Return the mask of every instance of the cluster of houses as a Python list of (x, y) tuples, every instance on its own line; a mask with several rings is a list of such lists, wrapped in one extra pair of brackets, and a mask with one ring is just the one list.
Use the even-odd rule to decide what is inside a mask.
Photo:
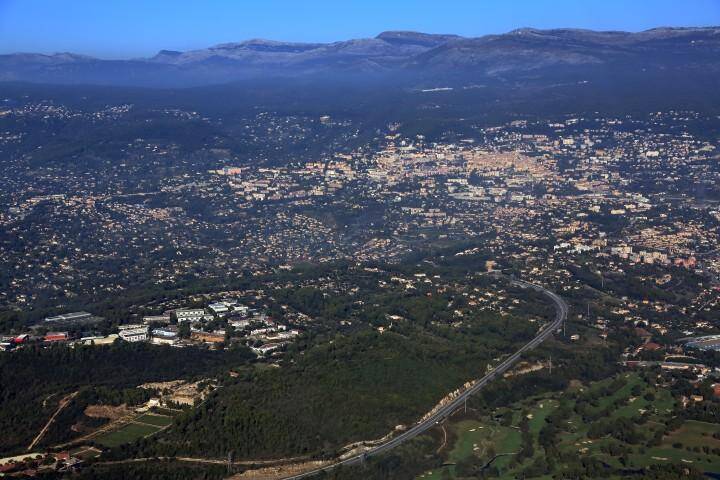
[[(71, 328), (66, 331), (52, 330), (40, 335), (26, 334), (8, 337), (0, 337), (0, 350), (10, 350), (32, 343), (40, 343), (48, 345), (59, 343), (93, 345), (108, 345), (116, 341), (133, 342), (147, 342), (160, 345), (168, 345), (180, 347), (195, 345), (209, 345), (213, 348), (220, 348), (230, 342), (237, 341), (244, 342), (260, 357), (282, 350), (289, 342), (301, 333), (297, 330), (276, 321), (266, 315), (231, 298), (225, 298), (219, 301), (211, 303), (205, 308), (184, 308), (165, 311), (162, 315), (144, 316), (141, 323), (124, 324), (117, 326), (117, 332), (107, 335), (71, 335)], [(45, 326), (56, 326), (60, 320), (71, 322), (61, 324), (69, 327), (75, 319), (97, 318), (86, 312), (76, 312), (47, 318), (40, 325)]]
[(0, 477), (27, 478), (42, 476), (52, 476), (58, 474), (70, 474), (77, 471), (83, 464), (86, 457), (100, 452), (90, 446), (81, 456), (72, 455), (69, 451), (64, 451), (52, 453), (30, 453), (13, 457), (4, 458), (0, 458)]

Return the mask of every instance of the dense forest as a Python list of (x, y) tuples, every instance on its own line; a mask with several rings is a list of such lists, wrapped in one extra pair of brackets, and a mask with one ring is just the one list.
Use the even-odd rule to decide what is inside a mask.
[[(244, 347), (221, 352), (198, 349), (185, 349), (119, 342), (107, 347), (77, 346), (73, 348), (58, 346), (50, 348), (27, 348), (10, 354), (0, 355), (0, 376), (2, 383), (0, 390), (0, 430), (4, 431), (0, 439), (0, 453), (11, 453), (26, 447), (57, 408), (57, 403), (66, 393), (91, 388), (95, 390), (91, 396), (78, 395), (78, 402), (94, 398), (116, 403), (130, 400), (132, 395), (123, 390), (145, 382), (170, 380), (223, 373), (230, 368), (247, 363), (254, 355)], [(72, 417), (60, 416), (57, 421), (73, 421)], [(57, 430), (61, 429), (70, 425), (56, 425)], [(114, 395), (117, 401), (111, 400)]]
[(462, 329), (440, 328), (432, 332), (413, 325), (403, 325), (381, 334), (375, 331), (363, 331), (349, 335), (336, 335), (317, 347), (302, 351), (290, 351), (283, 368), (250, 370), (240, 377), (229, 379), (199, 408), (181, 415), (172, 429), (160, 435), (160, 442), (144, 442), (116, 455), (131, 455), (133, 449), (140, 449), (142, 455), (169, 455), (197, 453), (222, 459), (231, 450), (239, 457), (257, 458), (299, 454), (332, 455), (342, 446), (353, 441), (379, 438), (396, 426), (414, 422), (448, 392), (460, 387), (464, 382), (482, 376), (488, 363), (500, 352), (509, 351), (534, 333), (535, 327), (514, 317), (490, 319)]

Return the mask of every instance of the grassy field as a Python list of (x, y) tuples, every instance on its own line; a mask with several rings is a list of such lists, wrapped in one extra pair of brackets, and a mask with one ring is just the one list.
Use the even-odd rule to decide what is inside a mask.
[(111, 448), (133, 442), (142, 438), (153, 434), (168, 427), (172, 424), (175, 411), (163, 409), (161, 414), (156, 410), (136, 416), (127, 423), (121, 423), (111, 428), (114, 428), (98, 435), (93, 441), (99, 445), (109, 448)]
[(148, 424), (160, 427), (166, 427), (172, 423), (172, 418), (167, 416), (163, 416), (150, 414), (145, 414), (134, 420), (141, 423)]
[(149, 425), (131, 423), (126, 425), (118, 430), (107, 433), (97, 438), (96, 442), (108, 448), (116, 447), (124, 444), (129, 443), (157, 432), (162, 428)]

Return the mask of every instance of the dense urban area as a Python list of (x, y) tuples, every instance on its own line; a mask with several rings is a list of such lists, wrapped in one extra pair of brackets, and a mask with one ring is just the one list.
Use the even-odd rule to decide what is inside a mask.
[[(555, 334), (427, 432), (361, 464), (328, 470), (324, 478), (462, 479), (469, 478), (700, 478), (720, 471), (720, 116), (698, 109), (615, 114), (587, 112), (476, 119), (421, 130), (406, 116), (375, 124), (340, 110), (301, 113), (256, 108), (233, 114), (72, 98), (66, 100), (36, 92), (0, 99), (0, 373), (0, 476), (55, 478), (289, 478), (372, 450), (447, 404), (549, 325), (556, 313), (547, 297), (515, 280), (543, 286), (569, 303), (569, 315)], [(438, 87), (411, 92), (421, 109), (430, 108), (453, 88)]]

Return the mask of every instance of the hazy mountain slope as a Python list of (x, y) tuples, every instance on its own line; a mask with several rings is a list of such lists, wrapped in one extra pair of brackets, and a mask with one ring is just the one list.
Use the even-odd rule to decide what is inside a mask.
[(48, 83), (78, 83), (147, 86), (189, 86), (226, 83), (247, 78), (328, 75), (348, 76), (361, 75), (394, 75), (431, 81), (450, 78), (477, 81), (499, 77), (520, 79), (537, 71), (560, 69), (554, 72), (573, 76), (610, 74), (614, 71), (663, 68), (698, 69), (701, 74), (716, 74), (720, 65), (720, 28), (659, 28), (637, 33), (561, 29), (549, 30), (521, 29), (504, 34), (470, 38), (409, 32), (385, 32), (373, 38), (326, 43), (299, 43), (255, 40), (217, 45), (209, 48), (182, 52), (163, 50), (152, 58), (127, 60), (105, 60), (65, 53), (53, 55), (25, 54), (0, 55), (0, 81), (24, 81)]

